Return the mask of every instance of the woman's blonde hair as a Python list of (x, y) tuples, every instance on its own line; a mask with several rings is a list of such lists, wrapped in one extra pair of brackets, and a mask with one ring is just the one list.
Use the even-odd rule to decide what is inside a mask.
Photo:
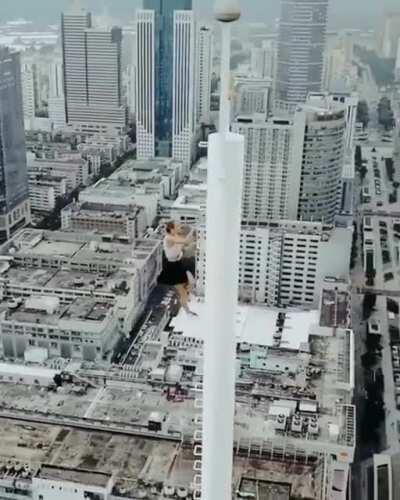
[(175, 227), (175, 223), (174, 221), (170, 221), (165, 224), (165, 228), (167, 233), (170, 234), (171, 232)]

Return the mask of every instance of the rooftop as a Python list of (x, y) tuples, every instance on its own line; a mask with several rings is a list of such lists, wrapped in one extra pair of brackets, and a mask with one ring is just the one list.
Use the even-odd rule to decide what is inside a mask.
[(125, 204), (134, 205), (136, 202), (136, 195), (135, 188), (128, 183), (122, 183), (115, 179), (114, 180), (108, 179), (102, 179), (92, 186), (90, 186), (80, 193), (80, 201), (89, 201), (96, 200), (98, 196), (104, 197), (107, 201), (111, 200), (121, 204)]
[(56, 166), (61, 166), (69, 167), (73, 164), (80, 165), (83, 161), (80, 153), (72, 152), (68, 154), (64, 154), (60, 157), (54, 159), (40, 158), (31, 158), (28, 162), (28, 168), (39, 168), (50, 169)]
[(42, 479), (53, 481), (65, 481), (80, 484), (101, 487), (105, 488), (110, 481), (112, 474), (108, 474), (100, 472), (78, 469), (74, 468), (74, 469), (46, 464), (40, 467), (35, 477)]
[(166, 173), (168, 169), (183, 165), (178, 161), (174, 160), (170, 158), (163, 158), (159, 157), (159, 158), (150, 159), (146, 160), (128, 160), (112, 175), (117, 178), (119, 172), (141, 172), (146, 173), (156, 171), (160, 173)]
[(85, 329), (89, 328), (89, 324), (95, 325), (103, 323), (113, 306), (112, 303), (103, 301), (101, 302), (97, 299), (81, 297), (66, 305), (58, 304), (55, 309), (48, 309), (46, 303), (46, 295), (39, 297), (35, 297), (35, 302), (31, 303), (29, 299), (16, 307), (9, 308), (5, 314), (5, 320), (21, 323), (56, 325), (62, 326), (62, 321), (75, 320), (85, 322)]
[(142, 206), (136, 205), (128, 206), (124, 205), (118, 206), (114, 205), (110, 206), (106, 204), (85, 202), (83, 203), (72, 203), (63, 210), (70, 210), (74, 217), (103, 217), (117, 219), (121, 219), (125, 217), (134, 218), (140, 212), (144, 210)]
[[(306, 346), (311, 326), (318, 324), (318, 310), (309, 311), (272, 309), (267, 307), (239, 305), (236, 316), (236, 341), (263, 346), (274, 346), (278, 344), (288, 349), (299, 350), (302, 346)], [(181, 332), (185, 336), (203, 340), (207, 330), (207, 320), (205, 316), (205, 305), (202, 301), (192, 304), (193, 309), (199, 314), (198, 318), (191, 317), (181, 310), (176, 318), (170, 322), (175, 332)], [(282, 329), (282, 334), (278, 335), (278, 329)]]
[(171, 210), (178, 209), (189, 209), (198, 210), (205, 209), (205, 206), (207, 194), (207, 188), (206, 184), (200, 183), (199, 184), (185, 184), (180, 190), (178, 196), (172, 205)]
[(64, 263), (76, 264), (89, 262), (101, 264), (106, 262), (115, 266), (130, 266), (135, 268), (142, 267), (147, 261), (159, 248), (160, 244), (159, 240), (145, 239), (137, 239), (134, 243), (117, 241), (108, 238), (104, 235), (91, 234), (85, 234), (77, 232), (70, 232), (44, 231), (33, 229), (23, 229), (0, 248), (0, 253), (13, 259), (20, 257), (54, 257), (58, 262), (62, 256)]
[(128, 281), (131, 274), (123, 270), (111, 271), (105, 275), (104, 273), (79, 271), (70, 269), (49, 269), (48, 267), (32, 268), (17, 264), (13, 264), (8, 269), (4, 267), (0, 272), (0, 284), (5, 285), (9, 288), (17, 287), (34, 288), (38, 289), (45, 288), (49, 290), (92, 290), (98, 293), (109, 293), (120, 294), (129, 292), (129, 288), (125, 289), (119, 288), (123, 281)]

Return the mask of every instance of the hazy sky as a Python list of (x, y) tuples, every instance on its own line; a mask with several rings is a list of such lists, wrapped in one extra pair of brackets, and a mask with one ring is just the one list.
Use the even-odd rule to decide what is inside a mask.
[[(330, 0), (331, 6), (331, 14), (330, 19), (332, 27), (376, 27), (376, 23), (383, 17), (385, 10), (392, 9), (396, 7), (400, 10), (400, 0)], [(68, 4), (69, 0), (0, 0), (0, 21), (8, 20), (22, 17), (36, 21), (55, 22), (59, 19), (59, 14)], [(247, 20), (253, 20), (271, 22), (278, 16), (280, 0), (240, 0)], [(133, 16), (134, 9), (141, 6), (141, 0), (85, 0), (94, 12), (101, 12), (106, 4), (110, 15), (127, 19)], [(205, 15), (211, 12), (212, 0), (194, 0), (195, 8)]]

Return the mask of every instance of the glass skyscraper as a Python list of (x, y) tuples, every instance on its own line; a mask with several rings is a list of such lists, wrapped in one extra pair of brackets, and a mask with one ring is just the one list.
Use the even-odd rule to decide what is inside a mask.
[(8, 48), (0, 47), (0, 242), (4, 242), (19, 228), (30, 222), (29, 194), (26, 155), (23, 112), (20, 59), (19, 53), (11, 52)]
[(325, 48), (328, 17), (328, 0), (281, 0), (281, 12), (279, 28), (277, 58), (277, 68), (275, 86), (275, 108), (294, 110), (299, 103), (304, 103), (309, 92), (321, 92), (324, 60), (323, 56)]
[(154, 48), (155, 58), (155, 145), (157, 156), (172, 156), (172, 135), (173, 101), (174, 33), (174, 11), (179, 10), (192, 10), (192, 0), (143, 0), (143, 9), (155, 11), (155, 31), (154, 36), (155, 44)]

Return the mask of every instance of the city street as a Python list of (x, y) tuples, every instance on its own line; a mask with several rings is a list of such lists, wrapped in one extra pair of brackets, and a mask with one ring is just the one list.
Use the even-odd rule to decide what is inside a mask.
[[(369, 68), (364, 66), (363, 76), (358, 89), (361, 98), (368, 102), (370, 118), (367, 141), (361, 143), (363, 164), (367, 170), (365, 178), (361, 180), (358, 174), (355, 183), (355, 206), (358, 206), (356, 221), (358, 234), (357, 243), (357, 258), (351, 274), (353, 290), (352, 299), (352, 325), (355, 335), (355, 403), (357, 407), (358, 444), (354, 470), (352, 476), (353, 497), (358, 498), (358, 492), (362, 490), (360, 476), (357, 472), (357, 463), (376, 452), (385, 451), (392, 452), (400, 450), (399, 437), (400, 412), (396, 406), (396, 395), (399, 390), (396, 386), (396, 375), (393, 371), (392, 339), (389, 331), (400, 327), (398, 314), (389, 313), (387, 306), (388, 296), (398, 304), (400, 295), (400, 202), (390, 203), (390, 194), (397, 190), (392, 182), (399, 182), (400, 172), (394, 172), (392, 180), (389, 178), (385, 159), (394, 157), (394, 143), (389, 135), (380, 128), (378, 121), (377, 104), (382, 96)], [(361, 441), (361, 428), (365, 419), (366, 389), (367, 382), (378, 373), (381, 368), (384, 379), (383, 397), (385, 413), (384, 425), (377, 431), (381, 442), (375, 446)], [(368, 324), (363, 317), (363, 302), (366, 291), (376, 292), (376, 303), (369, 318), (370, 324), (376, 324), (380, 333), (381, 355), (377, 357), (377, 363), (368, 370), (363, 367), (362, 357), (367, 351)], [(376, 274), (373, 287), (366, 286), (364, 263), (365, 239), (370, 240), (369, 247), (373, 249)], [(369, 198), (367, 203), (359, 203)], [(360, 193), (367, 195), (364, 199)]]

